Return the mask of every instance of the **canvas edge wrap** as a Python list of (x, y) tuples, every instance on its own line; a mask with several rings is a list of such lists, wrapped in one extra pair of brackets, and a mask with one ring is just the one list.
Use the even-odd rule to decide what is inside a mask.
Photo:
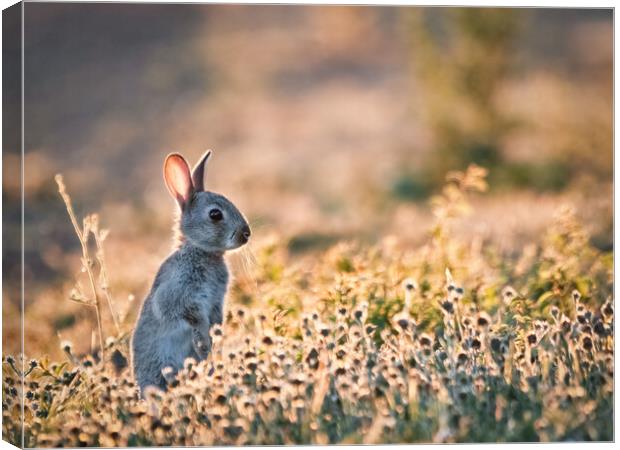
[[(23, 328), (23, 288), (23, 185), (23, 58), (23, 1), (2, 10), (2, 58), (4, 62), (2, 72), (2, 91), (3, 131), (2, 135), (3, 183), (2, 207), (3, 227), (2, 237), (3, 243), (2, 265), (3, 293), (11, 292), (11, 301), (20, 298), (19, 309), (20, 314), (19, 339), (12, 337), (9, 343), (6, 338), (3, 328), (3, 343), (5, 351), (14, 352), (16, 356), (24, 353)], [(22, 407), (21, 421), (22, 420), (21, 436), (2, 436), (3, 441), (20, 442), (24, 448), (23, 409), (24, 400), (20, 397), (19, 401)], [(10, 226), (10, 218), (18, 218), (19, 227)], [(3, 308), (3, 318), (6, 323), (14, 317), (5, 317)], [(8, 181), (13, 184), (10, 190), (6, 189)], [(15, 189), (16, 182), (20, 186)], [(17, 247), (14, 242), (20, 242)], [(24, 391), (22, 386), (22, 396)]]

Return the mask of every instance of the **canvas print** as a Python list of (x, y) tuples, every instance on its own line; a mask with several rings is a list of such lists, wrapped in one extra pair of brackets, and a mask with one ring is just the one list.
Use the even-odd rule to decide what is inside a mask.
[(108, 447), (604, 441), (614, 440), (613, 157), (613, 9), (23, 2), (3, 10), (3, 141), (2, 438), (18, 447)]

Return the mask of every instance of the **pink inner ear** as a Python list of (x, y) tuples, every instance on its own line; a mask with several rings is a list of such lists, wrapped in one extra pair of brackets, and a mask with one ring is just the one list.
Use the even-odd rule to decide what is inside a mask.
[(169, 156), (166, 160), (164, 171), (164, 175), (167, 187), (173, 197), (175, 198), (182, 208), (188, 201), (191, 195), (193, 189), (188, 165), (182, 156), (174, 154)]

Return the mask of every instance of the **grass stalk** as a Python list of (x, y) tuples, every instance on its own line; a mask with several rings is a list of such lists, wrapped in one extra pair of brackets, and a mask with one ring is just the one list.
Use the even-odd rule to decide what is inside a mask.
[(121, 332), (119, 322), (113, 304), (110, 292), (105, 260), (105, 256), (103, 246), (103, 242), (107, 234), (107, 231), (99, 229), (98, 215), (94, 214), (91, 217), (91, 222), (93, 234), (97, 248), (96, 257), (99, 263), (100, 271), (100, 286), (103, 292), (109, 307), (111, 316), (118, 336)]
[(92, 261), (88, 249), (88, 237), (90, 220), (85, 217), (84, 224), (84, 229), (80, 228), (74, 211), (72, 206), (71, 199), (66, 189), (62, 175), (58, 174), (54, 178), (58, 186), (59, 192), (64, 202), (72, 224), (80, 242), (82, 253), (82, 264), (88, 275), (90, 285), (92, 294), (90, 305), (94, 307), (95, 311), (100, 346), (102, 359), (105, 359), (104, 339), (100, 307), (99, 297), (97, 292), (94, 274), (92, 270)]

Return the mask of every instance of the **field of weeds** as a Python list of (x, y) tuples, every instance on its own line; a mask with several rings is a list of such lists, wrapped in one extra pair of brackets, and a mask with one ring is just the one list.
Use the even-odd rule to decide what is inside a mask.
[[(196, 445), (547, 441), (613, 440), (613, 352), (612, 253), (595, 249), (573, 210), (562, 207), (547, 232), (516, 256), (506, 255), (486, 241), (461, 239), (454, 234), (453, 220), (470, 210), (469, 195), (486, 189), (485, 170), (472, 165), (466, 172), (449, 174), (444, 190), (431, 200), (434, 220), (425, 243), (415, 248), (390, 237), (373, 246), (345, 241), (292, 264), (278, 241), (256, 248), (251, 281), (239, 279), (230, 287), (224, 326), (212, 329), (213, 351), (207, 361), (188, 361), (178, 377), (168, 377), (168, 392), (149, 391), (141, 401), (128, 368), (128, 341), (131, 328), (118, 318), (99, 330), (91, 353), (77, 353), (72, 342), (62, 342), (62, 360), (3, 355), (3, 438), (26, 447)], [(83, 244), (84, 279), (71, 293), (71, 299), (97, 311), (97, 317), (117, 314), (110, 294), (103, 255), (104, 234), (92, 216), (82, 224), (73, 223)], [(98, 338), (104, 343), (104, 352), (97, 350)]]

